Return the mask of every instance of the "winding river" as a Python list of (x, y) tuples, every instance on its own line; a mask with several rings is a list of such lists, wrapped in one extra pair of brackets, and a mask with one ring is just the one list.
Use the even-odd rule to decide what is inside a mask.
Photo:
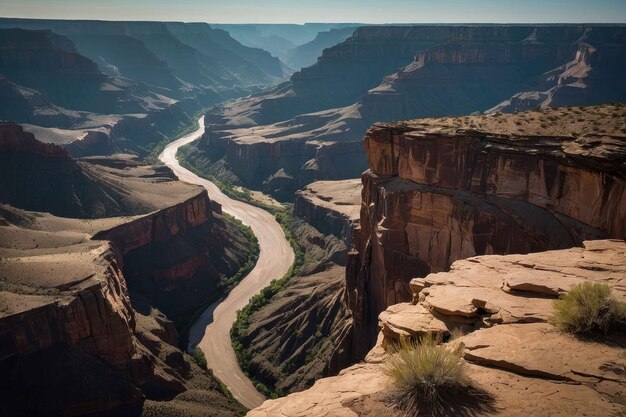
[(228, 297), (209, 306), (202, 315), (191, 327), (188, 347), (190, 351), (198, 345), (206, 355), (208, 366), (214, 373), (229, 389), (238, 401), (250, 409), (260, 405), (266, 398), (256, 390), (254, 386), (239, 367), (230, 339), (230, 330), (236, 318), (236, 312), (247, 304), (250, 298), (269, 284), (271, 280), (280, 278), (288, 271), (294, 260), (294, 253), (281, 228), (271, 213), (259, 208), (231, 198), (223, 194), (215, 184), (194, 174), (180, 165), (176, 158), (177, 149), (198, 139), (204, 134), (204, 116), (198, 120), (199, 126), (197, 130), (169, 144), (159, 156), (160, 160), (174, 171), (180, 180), (203, 186), (208, 192), (210, 198), (222, 205), (223, 211), (237, 218), (250, 227), (256, 236), (260, 247), (260, 254), (255, 268), (229, 293)]

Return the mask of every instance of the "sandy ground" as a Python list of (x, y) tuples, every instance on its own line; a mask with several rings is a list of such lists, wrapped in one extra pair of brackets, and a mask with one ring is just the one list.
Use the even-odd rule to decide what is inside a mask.
[(199, 129), (169, 144), (158, 158), (173, 170), (180, 180), (200, 185), (206, 188), (211, 199), (221, 204), (225, 212), (232, 215), (251, 227), (258, 240), (260, 247), (260, 255), (255, 268), (250, 273), (237, 287), (232, 290), (227, 298), (210, 306), (191, 328), (188, 347), (190, 351), (198, 345), (206, 355), (209, 368), (213, 369), (214, 374), (228, 387), (236, 399), (249, 409), (260, 405), (266, 399), (255, 388), (239, 367), (230, 339), (230, 330), (236, 318), (236, 312), (247, 304), (250, 298), (269, 284), (271, 280), (280, 278), (288, 271), (294, 260), (294, 254), (279, 225), (271, 214), (261, 209), (242, 202), (231, 199), (222, 193), (215, 184), (199, 177), (179, 165), (176, 155), (178, 148), (200, 138), (204, 131), (204, 116), (199, 121)]
[(398, 125), (407, 126), (417, 129), (421, 128), (429, 130), (438, 129), (442, 131), (458, 129), (471, 129), (483, 132), (496, 132), (500, 135), (563, 136), (582, 136), (587, 134), (600, 135), (604, 134), (621, 136), (626, 134), (626, 105), (618, 103), (597, 106), (575, 107), (565, 107), (504, 114), (500, 113), (495, 113), (484, 115), (432, 118), (425, 118), (399, 122), (381, 123), (381, 125)]
[(344, 215), (351, 221), (358, 221), (360, 217), (362, 184), (360, 178), (352, 179), (328, 181), (316, 181), (306, 186), (299, 194), (310, 200), (318, 207), (324, 207), (330, 210), (338, 212)]

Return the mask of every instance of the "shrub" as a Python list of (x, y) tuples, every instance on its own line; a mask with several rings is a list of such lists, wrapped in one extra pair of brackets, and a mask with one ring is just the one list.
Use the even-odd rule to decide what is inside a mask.
[(207, 361), (204, 352), (198, 347), (196, 347), (193, 351), (191, 355), (193, 360), (199, 367), (206, 371), (208, 370)]
[(562, 331), (577, 334), (586, 334), (600, 332), (606, 334), (614, 327), (626, 324), (626, 304), (619, 302), (612, 297), (611, 290), (607, 284), (585, 282), (573, 286), (570, 291), (561, 298), (553, 302), (555, 311), (549, 322)]
[(439, 345), (432, 334), (424, 337), (418, 342), (403, 340), (393, 354), (383, 370), (393, 383), (395, 403), (397, 407), (406, 411), (408, 415), (440, 415), (447, 411), (455, 401), (454, 397), (471, 385), (462, 358), (463, 345), (458, 345), (455, 350), (446, 349), (443, 345)]

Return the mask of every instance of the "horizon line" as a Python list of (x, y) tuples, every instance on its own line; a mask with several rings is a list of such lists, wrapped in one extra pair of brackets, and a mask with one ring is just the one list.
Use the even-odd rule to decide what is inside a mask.
[(336, 24), (369, 26), (370, 25), (398, 25), (402, 26), (417, 25), (626, 25), (626, 22), (596, 22), (592, 21), (534, 22), (491, 22), (487, 21), (481, 22), (376, 22), (357, 22), (339, 21), (335, 22), (331, 21), (327, 22), (316, 21), (294, 22), (219, 22), (184, 20), (139, 20), (117, 19), (77, 18), (51, 18), (33, 17), (11, 16), (0, 16), (0, 19), (42, 20), (69, 21), (87, 21), (110, 22), (150, 22), (173, 23), (201, 23), (217, 25), (289, 25), (304, 26), (308, 24)]

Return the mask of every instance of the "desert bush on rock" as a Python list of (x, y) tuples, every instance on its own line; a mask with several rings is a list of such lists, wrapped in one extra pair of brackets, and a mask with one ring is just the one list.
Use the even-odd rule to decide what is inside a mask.
[(562, 331), (577, 334), (601, 333), (606, 334), (616, 327), (626, 326), (626, 304), (619, 302), (612, 296), (610, 288), (605, 284), (585, 282), (572, 287), (570, 291), (561, 298), (554, 301), (553, 305), (555, 310), (554, 314), (550, 319), (550, 323)]
[(465, 363), (462, 358), (463, 352), (463, 345), (459, 343), (455, 349), (449, 349), (430, 334), (423, 337), (418, 341), (402, 340), (398, 347), (394, 350), (391, 357), (383, 368), (383, 372), (390, 378), (392, 385), (393, 406), (405, 412), (407, 416), (471, 416), (483, 411), (491, 409), (492, 398), (485, 392), (473, 386), (467, 374)]

